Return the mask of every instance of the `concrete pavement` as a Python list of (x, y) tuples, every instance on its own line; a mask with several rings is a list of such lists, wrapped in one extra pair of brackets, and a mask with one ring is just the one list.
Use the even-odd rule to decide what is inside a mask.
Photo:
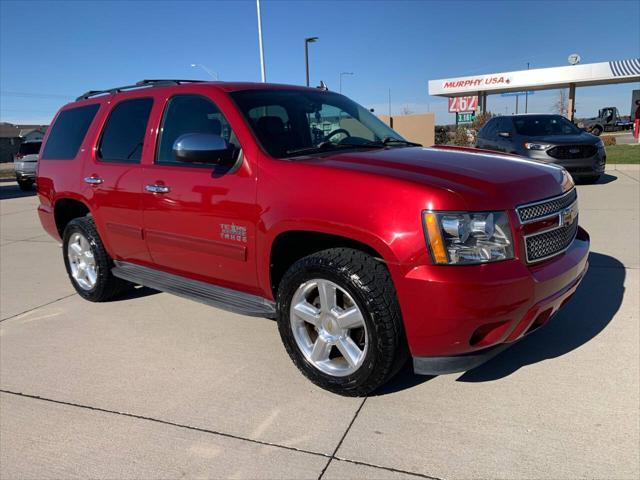
[(239, 316), (148, 289), (138, 289), (125, 298), (105, 304), (86, 303), (75, 294), (66, 277), (58, 245), (41, 230), (35, 213), (36, 197), (23, 195), (12, 182), (0, 182), (0, 391), (0, 478), (33, 478), (337, 478), (636, 478), (640, 475), (639, 434), (640, 189), (637, 166), (609, 170), (598, 185), (579, 186), (581, 223), (592, 234), (591, 270), (575, 297), (551, 323), (475, 371), (433, 378), (413, 376), (408, 370), (368, 399), (341, 398), (314, 387), (298, 373), (281, 346), (275, 322)]

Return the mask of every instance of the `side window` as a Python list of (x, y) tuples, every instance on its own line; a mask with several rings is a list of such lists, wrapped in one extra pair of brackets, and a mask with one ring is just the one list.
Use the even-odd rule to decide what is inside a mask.
[(207, 133), (221, 136), (227, 143), (239, 151), (239, 143), (227, 120), (217, 106), (210, 100), (199, 95), (179, 95), (171, 98), (167, 104), (161, 126), (156, 159), (156, 164), (170, 164), (186, 166), (184, 162), (176, 161), (173, 154), (173, 145), (180, 136), (190, 133)]
[(98, 103), (65, 110), (60, 113), (52, 127), (43, 152), (41, 156), (41, 160), (47, 160), (51, 159), (62, 160), (71, 160), (75, 157), (94, 118), (100, 106)]
[(510, 117), (504, 117), (500, 119), (501, 121), (499, 132), (507, 132), (512, 133), (513, 131), (513, 125), (512, 118)]
[(482, 130), (482, 134), (481, 137), (487, 140), (493, 140), (496, 135), (496, 128), (498, 120), (499, 119), (491, 119), (485, 126)]
[(104, 128), (97, 153), (100, 160), (107, 162), (140, 163), (145, 133), (149, 116), (154, 101), (150, 98), (139, 98), (121, 102), (116, 105), (111, 112)]

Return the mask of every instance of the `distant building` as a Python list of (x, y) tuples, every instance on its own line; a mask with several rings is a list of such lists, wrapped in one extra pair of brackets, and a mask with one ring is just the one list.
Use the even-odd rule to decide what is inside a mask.
[(48, 125), (16, 125), (4, 122), (0, 122), (0, 162), (12, 162), (14, 155), (18, 152), (19, 146), (22, 142), (42, 141)]

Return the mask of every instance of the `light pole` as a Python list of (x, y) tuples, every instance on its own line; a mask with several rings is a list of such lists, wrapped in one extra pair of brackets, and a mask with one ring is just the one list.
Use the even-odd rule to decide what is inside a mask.
[[(525, 113), (528, 113), (528, 90), (525, 90)], [(530, 66), (530, 62), (527, 62), (527, 70), (529, 70)]]
[(219, 77), (217, 73), (212, 71), (202, 64), (197, 64), (193, 63), (189, 65), (193, 68), (200, 68), (203, 70), (210, 76), (215, 80), (218, 81)]
[(306, 77), (306, 86), (309, 86), (309, 70), (308, 49), (308, 44), (316, 42), (318, 39), (318, 37), (309, 37), (305, 38), (305, 55)]
[(352, 72), (342, 72), (340, 73), (339, 88), (339, 93), (342, 93), (342, 79), (343, 75), (354, 75), (354, 73)]
[(261, 72), (261, 79), (262, 83), (266, 83), (266, 74), (264, 56), (264, 52), (262, 30), (262, 22), (260, 4), (260, 0), (256, 0), (257, 16), (258, 25), (259, 45), (260, 54)]

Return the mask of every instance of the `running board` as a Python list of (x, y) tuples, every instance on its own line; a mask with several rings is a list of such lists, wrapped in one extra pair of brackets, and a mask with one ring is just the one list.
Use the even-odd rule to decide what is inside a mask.
[(271, 318), (276, 318), (275, 302), (253, 295), (168, 273), (162, 271), (125, 262), (115, 261), (115, 265), (112, 269), (112, 274), (117, 277), (147, 287), (176, 295), (235, 313), (251, 316)]

